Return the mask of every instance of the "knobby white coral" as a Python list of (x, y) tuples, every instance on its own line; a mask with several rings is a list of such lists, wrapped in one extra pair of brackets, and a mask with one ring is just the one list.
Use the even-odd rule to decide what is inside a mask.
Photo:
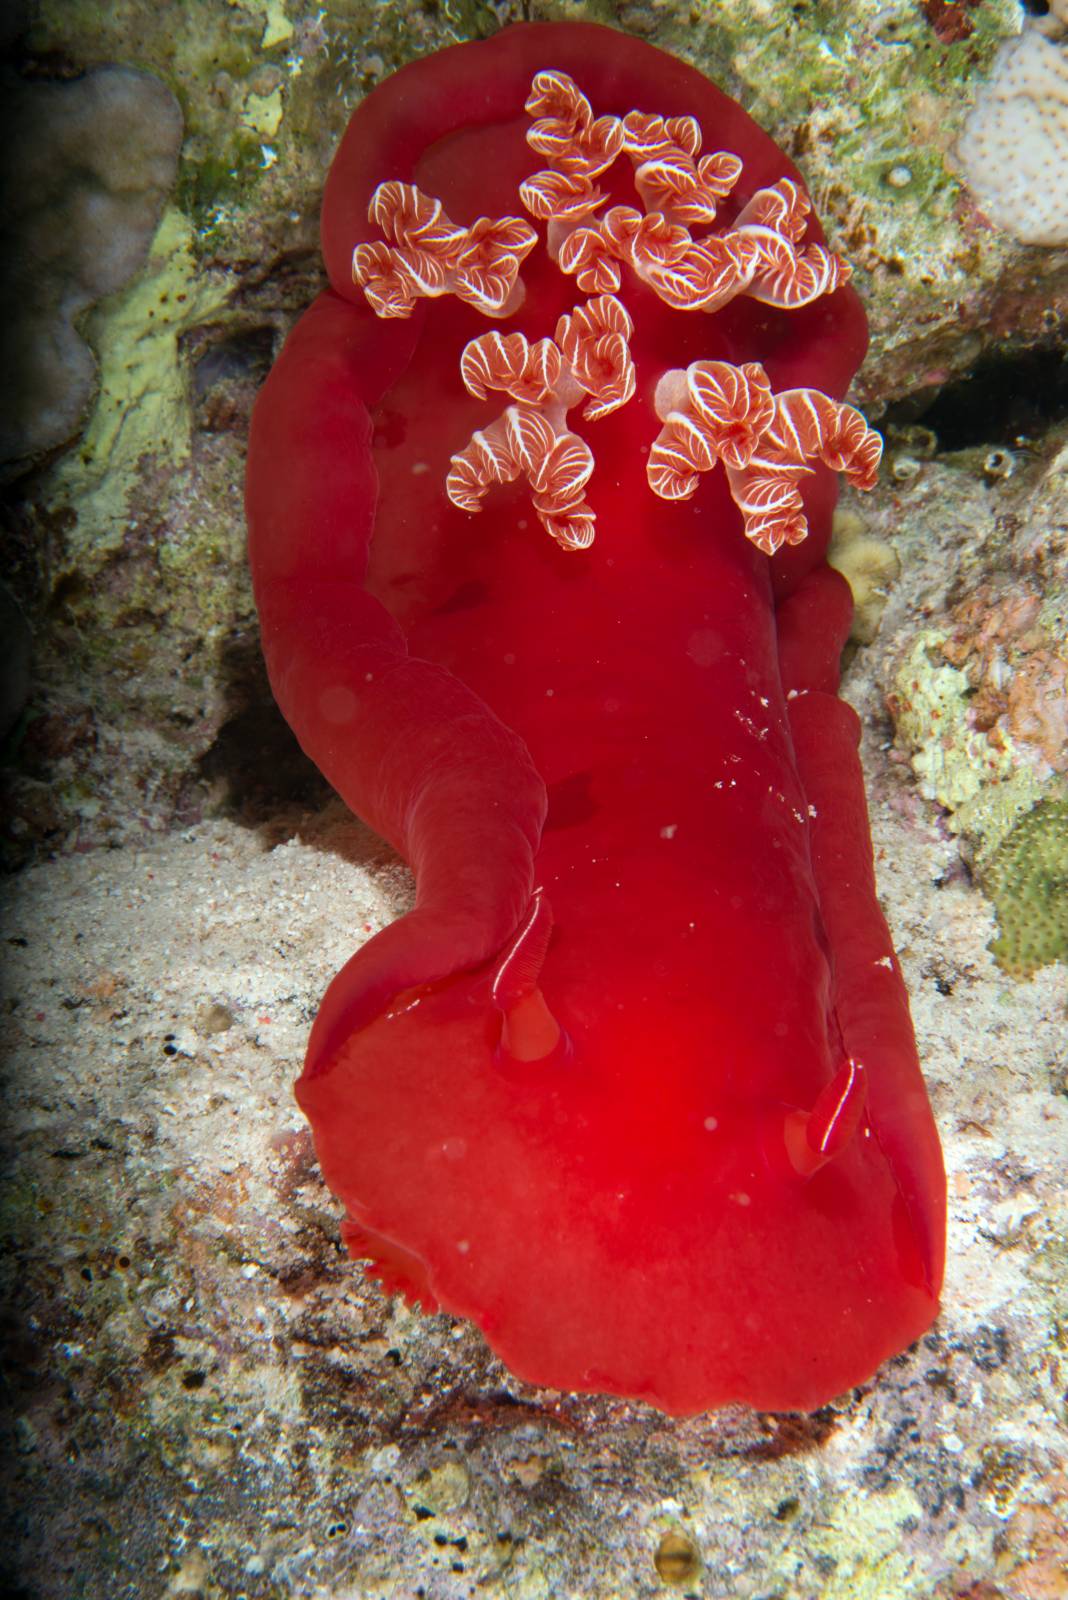
[(983, 213), (1022, 243), (1041, 245), (1068, 244), (1068, 46), (1062, 16), (1068, 13), (1062, 4), (1047, 20), (1030, 19), (1020, 35), (1002, 44), (991, 77), (979, 95), (956, 147), (957, 162)]

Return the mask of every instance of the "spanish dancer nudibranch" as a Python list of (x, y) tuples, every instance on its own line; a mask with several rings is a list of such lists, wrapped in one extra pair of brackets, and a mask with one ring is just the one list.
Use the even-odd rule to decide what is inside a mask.
[(874, 484), (881, 441), (842, 396), (866, 349), (866, 323), (844, 262), (826, 246), (797, 172), (743, 110), (691, 68), (639, 40), (590, 24), (521, 25), (406, 66), (358, 106), (328, 175), (321, 231), (330, 283), (292, 332), (255, 408), (246, 487), (252, 569), (272, 687), (301, 743), (349, 805), (400, 852), (416, 873), (415, 909), (358, 949), (326, 991), (297, 1088), (352, 1254), (411, 1302), (471, 1319), (514, 1373), (535, 1384), (637, 1397), (680, 1415), (735, 1401), (782, 1411), (818, 1408), (915, 1340), (936, 1316), (943, 1264), (944, 1176), (898, 965), (876, 896), (854, 712), (837, 698), (838, 662), (852, 612), (847, 585), (824, 561), (839, 472), (862, 489)]

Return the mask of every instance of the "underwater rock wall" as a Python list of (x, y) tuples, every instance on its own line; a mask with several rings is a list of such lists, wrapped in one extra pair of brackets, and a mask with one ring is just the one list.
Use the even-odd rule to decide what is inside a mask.
[[(687, 1595), (1041, 1600), (1064, 1589), (1067, 1443), (1063, 1397), (1068, 1284), (1063, 1154), (1068, 1137), (1067, 969), (1055, 936), (1064, 907), (1063, 821), (1068, 253), (1004, 233), (949, 163), (968, 114), (1025, 13), (1013, 0), (858, 0), (851, 6), (783, 0), (516, 5), (210, 0), (153, 8), (134, 0), (41, 0), (11, 50), (20, 82), (64, 92), (98, 70), (152, 75), (185, 119), (178, 171), (137, 276), (70, 320), (96, 365), (84, 421), (7, 483), (2, 570), (34, 634), (33, 684), (5, 744), (9, 889), (0, 1014), (6, 1068), (2, 1198), (13, 1424), (6, 1436), (4, 1584), (37, 1600), (158, 1596), (434, 1597)], [(400, 61), (526, 14), (605, 20), (689, 57), (741, 100), (802, 165), (837, 244), (856, 262), (875, 337), (856, 395), (887, 433), (886, 469), (874, 497), (842, 499), (837, 558), (863, 595), (846, 688), (860, 711), (881, 891), (901, 955), (951, 1173), (950, 1268), (943, 1315), (935, 1331), (870, 1384), (810, 1418), (728, 1413), (675, 1425), (642, 1408), (524, 1389), (448, 1318), (417, 1319), (350, 1269), (289, 1090), (317, 1000), (353, 941), (407, 906), (407, 875), (322, 789), (272, 710), (245, 573), (241, 489), (248, 410), (279, 341), (321, 282), (316, 228), (323, 173), (352, 104)]]

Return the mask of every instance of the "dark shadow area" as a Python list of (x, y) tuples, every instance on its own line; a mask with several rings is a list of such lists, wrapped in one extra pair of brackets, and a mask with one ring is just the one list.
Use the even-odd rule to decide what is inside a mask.
[(241, 630), (224, 647), (220, 673), (227, 685), (231, 711), (212, 744), (193, 765), (193, 784), (203, 814), (228, 817), (242, 827), (255, 831), (267, 850), (294, 838), (347, 862), (367, 868), (396, 865), (399, 859), (387, 843), (345, 807), (335, 791), (303, 751), (273, 700), (259, 646), (258, 633)]
[(940, 452), (949, 452), (975, 447), (998, 445), (1011, 447), (1042, 436), (1053, 426), (1068, 419), (1068, 355), (1056, 347), (988, 357), (979, 362), (969, 376), (939, 389), (929, 401), (912, 395), (888, 407), (879, 425), (891, 429), (920, 423), (936, 435)]
[(258, 391), (268, 374), (276, 353), (277, 331), (271, 323), (259, 323), (220, 334), (217, 329), (209, 341), (205, 336), (207, 329), (192, 330), (199, 338), (199, 348), (192, 349), (192, 337), (187, 334), (182, 346), (192, 357), (194, 398), (199, 403), (225, 386), (248, 382)]
[(226, 684), (233, 711), (210, 746), (195, 764), (198, 777), (217, 792), (215, 810), (255, 829), (274, 820), (280, 811), (296, 807), (313, 811), (323, 808), (333, 796), (333, 790), (302, 750), (272, 697), (256, 635), (241, 634), (224, 645), (219, 674)]
[(269, 822), (280, 810), (294, 806), (314, 810), (322, 807), (334, 796), (331, 788), (302, 750), (273, 702), (264, 702), (237, 713), (221, 729), (212, 747), (197, 761), (197, 771), (209, 784), (225, 783), (229, 795), (218, 809), (246, 826), (257, 827)]

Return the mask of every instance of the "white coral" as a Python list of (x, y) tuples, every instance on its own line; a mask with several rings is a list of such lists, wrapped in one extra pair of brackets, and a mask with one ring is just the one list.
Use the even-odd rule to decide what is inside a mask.
[(981, 209), (990, 219), (1023, 243), (1043, 245), (1068, 244), (1068, 51), (1058, 13), (1043, 24), (1029, 23), (1019, 36), (1002, 44), (991, 76), (971, 112), (957, 145), (956, 160)]

